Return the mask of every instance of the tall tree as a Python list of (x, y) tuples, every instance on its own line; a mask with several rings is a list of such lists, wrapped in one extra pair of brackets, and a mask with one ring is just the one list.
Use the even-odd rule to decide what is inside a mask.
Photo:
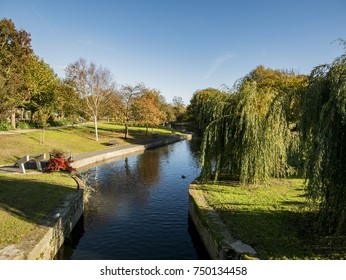
[(58, 115), (58, 119), (64, 119), (66, 118), (72, 121), (77, 121), (79, 117), (88, 118), (84, 111), (87, 111), (85, 102), (81, 98), (79, 94), (72, 85), (70, 85), (68, 81), (63, 79), (58, 79), (56, 89), (57, 93), (56, 95), (57, 99), (56, 108)]
[(186, 109), (186, 107), (184, 103), (182, 98), (177, 96), (174, 96), (172, 101), (173, 105), (173, 108), (176, 121), (180, 122), (181, 121), (182, 121), (185, 115)]
[(208, 117), (212, 117), (214, 115), (210, 112), (205, 112), (201, 114), (201, 111), (204, 111), (202, 107), (206, 110), (211, 109), (211, 111), (213, 107), (209, 107), (208, 104), (210, 102), (212, 103), (218, 100), (222, 102), (227, 100), (229, 96), (226, 93), (214, 88), (206, 88), (208, 89), (199, 90), (194, 93), (190, 101), (190, 103), (187, 107), (186, 113), (188, 121), (197, 123), (200, 129), (204, 130), (208, 124), (213, 120)]
[(243, 183), (259, 183), (270, 177), (281, 177), (290, 172), (290, 167), (287, 161), (292, 136), (289, 117), (293, 106), (288, 97), (296, 93), (290, 83), (301, 83), (300, 79), (296, 79), (296, 74), (285, 71), (273, 70), (259, 67), (239, 82), (234, 94), (223, 97), (215, 94), (203, 100), (199, 106), (200, 110), (197, 117), (201, 126), (205, 128), (202, 146), (202, 175), (207, 179), (214, 175), (214, 179), (218, 178), (219, 174), (226, 174), (240, 180)]
[(176, 120), (175, 114), (174, 111), (173, 105), (168, 103), (163, 99), (162, 102), (162, 108), (161, 106), (163, 113), (164, 111), (164, 121), (167, 122), (171, 122)]
[(346, 235), (346, 133), (346, 52), (340, 57), (335, 59), (333, 63), (316, 67), (312, 72), (309, 78), (309, 86), (303, 102), (304, 111), (302, 118), (302, 138), (305, 149), (306, 163), (306, 176), (308, 180), (307, 186), (310, 197), (318, 204), (320, 208), (319, 225), (321, 230), (329, 234)]
[(122, 113), (122, 108), (123, 110), (122, 103), (122, 98), (120, 94), (116, 89), (115, 91), (113, 91), (109, 99), (107, 106), (103, 107), (101, 113), (103, 117), (107, 118), (108, 122), (110, 119), (119, 120), (121, 121)]
[(162, 106), (160, 98), (160, 94), (157, 90), (145, 89), (144, 93), (140, 97), (135, 98), (133, 106), (135, 115), (137, 122), (146, 126), (146, 135), (148, 134), (148, 130), (149, 126), (153, 127), (158, 125), (164, 122), (165, 116)]
[(48, 119), (53, 113), (57, 106), (57, 89), (58, 81), (56, 76), (52, 68), (41, 59), (33, 55), (27, 69), (26, 78), (30, 99), (25, 103), (25, 107), (31, 111), (32, 116), (37, 112), (39, 121), (43, 127), (45, 127)]
[(125, 139), (127, 139), (129, 134), (129, 125), (130, 123), (135, 121), (134, 111), (133, 109), (133, 105), (135, 98), (141, 95), (145, 89), (145, 86), (141, 83), (140, 83), (135, 86), (128, 85), (124, 85), (121, 87), (120, 94), (122, 102), (122, 105), (120, 109), (121, 113), (120, 118), (125, 127), (124, 135)]
[(30, 42), (30, 34), (23, 30), (17, 30), (14, 24), (11, 20), (5, 18), (0, 21), (0, 115), (4, 116), (9, 115), (11, 116), (11, 123), (14, 128), (15, 126), (15, 115), (17, 108), (23, 104), (23, 103), (29, 96), (25, 79), (25, 73), (32, 54), (33, 53)]
[(67, 79), (71, 81), (74, 86), (76, 90), (80, 95), (81, 99), (85, 102), (87, 108), (87, 112), (89, 116), (93, 118), (95, 130), (95, 140), (98, 141), (99, 140), (97, 123), (102, 106), (106, 106), (111, 96), (114, 91), (115, 86), (112, 80), (111, 74), (109, 70), (100, 66), (97, 67), (93, 62), (88, 64), (84, 58), (80, 58), (74, 63), (69, 65), (66, 70)]
[(299, 130), (299, 125), (302, 112), (302, 97), (308, 85), (308, 76), (296, 74), (292, 71), (282, 70), (277, 70), (266, 68), (263, 66), (259, 66), (249, 73), (244, 79), (244, 80), (256, 82), (257, 88), (261, 97), (261, 101), (259, 104), (264, 115), (268, 108), (268, 104), (272, 104), (273, 101), (277, 102), (280, 101), (282, 106), (287, 107), (285, 110), (289, 113), (288, 118), (289, 124), (291, 129)]

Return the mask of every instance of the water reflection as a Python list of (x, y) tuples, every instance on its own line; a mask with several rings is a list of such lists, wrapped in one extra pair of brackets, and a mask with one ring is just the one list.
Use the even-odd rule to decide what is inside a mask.
[[(175, 144), (147, 151), (142, 154), (111, 162), (88, 170), (83, 174), (88, 178), (87, 182), (95, 189), (85, 207), (84, 216), (82, 222), (82, 230), (77, 228), (81, 233), (71, 240), (70, 244), (66, 244), (59, 254), (58, 258), (63, 259), (188, 259), (207, 258), (203, 253), (203, 247), (198, 241), (197, 236), (193, 234), (194, 228), (188, 218), (188, 187), (191, 181), (199, 175), (199, 164), (197, 150), (192, 142), (184, 141)], [(185, 178), (181, 178), (183, 173)]]

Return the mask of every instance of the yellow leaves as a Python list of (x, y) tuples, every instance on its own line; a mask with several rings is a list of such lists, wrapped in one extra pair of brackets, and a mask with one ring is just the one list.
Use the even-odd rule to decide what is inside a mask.
[(142, 95), (136, 98), (133, 103), (133, 107), (135, 112), (135, 116), (138, 122), (145, 125), (149, 125), (154, 126), (158, 125), (164, 121), (164, 113), (161, 109), (160, 94), (154, 90), (146, 90)]

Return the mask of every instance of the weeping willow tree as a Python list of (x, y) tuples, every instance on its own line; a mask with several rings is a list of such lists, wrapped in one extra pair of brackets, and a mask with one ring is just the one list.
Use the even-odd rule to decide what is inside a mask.
[(200, 111), (204, 119), (208, 119), (205, 115), (209, 116), (210, 121), (205, 130), (202, 145), (202, 178), (218, 180), (220, 175), (226, 175), (243, 183), (260, 183), (271, 177), (282, 177), (288, 174), (290, 170), (287, 160), (293, 134), (290, 128), (292, 113), (292, 108), (295, 108), (297, 102), (292, 102), (295, 93), (304, 86), (303, 79), (296, 79), (297, 76), (291, 73), (259, 67), (242, 80), (235, 94), (230, 94), (228, 100), (220, 102), (216, 99), (205, 104)]
[(346, 53), (335, 60), (332, 64), (319, 66), (312, 71), (310, 78), (309, 87), (303, 103), (304, 113), (302, 117), (302, 137), (306, 159), (306, 172), (308, 192), (311, 198), (318, 204), (320, 209), (319, 222), (320, 229), (330, 234), (334, 234), (338, 235), (346, 233)]
[(287, 143), (285, 142), (287, 134), (280, 135), (284, 138), (279, 142), (273, 140), (278, 138), (278, 134), (282, 132), (281, 128), (270, 129), (267, 124), (275, 124), (276, 117), (268, 117), (262, 112), (260, 104), (262, 100), (255, 82), (245, 82), (238, 93), (230, 97), (230, 100), (226, 103), (214, 103), (212, 108), (210, 103), (206, 104), (212, 112), (216, 115), (215, 110), (219, 110), (219, 117), (210, 122), (205, 131), (202, 144), (202, 177), (207, 178), (214, 176), (214, 180), (218, 179), (220, 174), (229, 176), (234, 179), (238, 180), (242, 183), (259, 183), (272, 176), (281, 176), (280, 170), (286, 170), (285, 156), (280, 143)]
[(233, 97), (229, 96), (227, 100), (222, 101), (217, 99), (209, 100), (201, 105), (197, 121), (206, 127), (202, 143), (202, 155), (201, 159), (202, 167), (202, 178), (211, 178), (214, 171), (214, 167), (216, 163), (215, 177), (216, 181), (221, 170), (221, 169), (232, 175), (233, 168), (228, 168), (233, 160), (233, 156), (232, 143), (232, 136), (234, 131), (232, 119), (230, 117), (234, 112), (234, 106)]
[(195, 123), (199, 129), (204, 130), (209, 123), (216, 118), (217, 118), (222, 111), (212, 105), (217, 104), (221, 104), (221, 106), (228, 102), (229, 96), (227, 92), (212, 88), (206, 88), (208, 89), (199, 90), (194, 93), (189, 105), (188, 105), (186, 114), (189, 121)]

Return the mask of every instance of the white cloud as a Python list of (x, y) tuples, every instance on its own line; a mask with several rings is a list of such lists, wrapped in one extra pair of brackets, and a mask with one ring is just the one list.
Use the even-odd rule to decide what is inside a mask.
[(206, 79), (213, 75), (215, 71), (219, 68), (228, 60), (234, 57), (234, 55), (230, 53), (225, 53), (225, 54), (217, 58), (212, 61), (212, 64), (208, 72), (204, 77), (204, 79)]

